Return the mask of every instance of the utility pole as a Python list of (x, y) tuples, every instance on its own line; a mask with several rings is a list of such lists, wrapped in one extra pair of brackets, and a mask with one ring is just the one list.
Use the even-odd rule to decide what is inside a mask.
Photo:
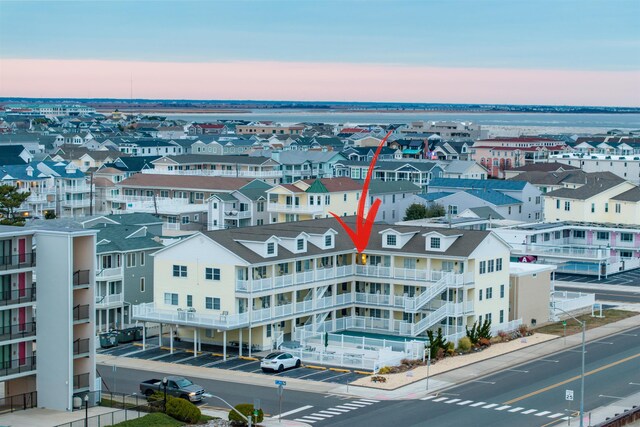
[(94, 215), (93, 214), (93, 183), (94, 173), (92, 172), (90, 172), (90, 216)]

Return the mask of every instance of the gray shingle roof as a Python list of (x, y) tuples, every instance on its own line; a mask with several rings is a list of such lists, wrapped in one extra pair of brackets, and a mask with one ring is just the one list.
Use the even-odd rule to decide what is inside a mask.
[(633, 188), (611, 198), (614, 200), (636, 202), (640, 201), (640, 187), (637, 186)]
[[(354, 245), (335, 218), (322, 219), (274, 224), (212, 231), (203, 233), (223, 247), (250, 263), (261, 263), (282, 260), (291, 260), (328, 253), (343, 252), (355, 252)], [(382, 252), (387, 253), (409, 253), (421, 255), (468, 257), (491, 232), (485, 231), (433, 228), (414, 226), (406, 226), (390, 225), (383, 223), (375, 223), (366, 253)], [(310, 234), (325, 234), (330, 228), (338, 232), (335, 236), (335, 249), (322, 249), (312, 244), (307, 244), (307, 251), (303, 254), (295, 254), (280, 246), (278, 248), (278, 256), (265, 258), (243, 245), (239, 240), (256, 241), (264, 242), (272, 236), (293, 238), (304, 232)], [(425, 249), (425, 239), (422, 234), (433, 231), (446, 235), (462, 235), (444, 252), (429, 251)], [(382, 248), (382, 238), (378, 232), (390, 228), (402, 233), (411, 232), (417, 233), (400, 249)], [(343, 220), (351, 227), (355, 227), (355, 217), (344, 217)]]
[(489, 179), (484, 180), (478, 179), (437, 178), (436, 178), (430, 181), (430, 187), (435, 188), (480, 189), (507, 190), (521, 190), (525, 187), (527, 183), (523, 181), (517, 181)]

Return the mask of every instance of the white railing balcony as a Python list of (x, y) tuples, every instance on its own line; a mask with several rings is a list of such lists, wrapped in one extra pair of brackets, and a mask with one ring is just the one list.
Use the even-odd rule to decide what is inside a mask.
[(279, 276), (256, 279), (251, 280), (247, 279), (236, 279), (236, 292), (257, 292), (266, 291), (271, 289), (280, 288), (319, 281), (351, 276), (353, 273), (353, 265), (344, 265), (346, 266), (321, 268), (312, 270)]
[(80, 208), (89, 207), (90, 205), (90, 200), (88, 199), (81, 199), (79, 200), (63, 200), (60, 202), (61, 206), (65, 207), (76, 208)]
[(284, 204), (269, 202), (268, 205), (267, 210), (273, 212), (294, 213), (311, 214), (316, 213), (320, 213), (324, 210), (322, 206), (312, 205), (298, 205)]
[[(599, 248), (591, 246), (556, 246), (537, 244), (520, 245), (512, 244), (513, 253), (517, 254), (528, 255), (554, 256), (563, 258), (597, 260), (606, 260), (609, 256), (609, 250), (605, 248)], [(604, 242), (605, 246), (608, 242)]]
[(95, 297), (95, 304), (96, 308), (100, 308), (124, 303), (124, 295), (121, 293), (117, 294), (105, 295), (99, 295)]
[(96, 273), (96, 279), (100, 279), (107, 278), (111, 279), (120, 276), (122, 276), (122, 268), (120, 267), (117, 267), (113, 268), (106, 268), (101, 270)]
[(62, 192), (65, 193), (87, 193), (91, 192), (92, 188), (90, 185), (76, 185), (72, 186), (66, 185), (62, 187)]
[(188, 198), (176, 198), (156, 197), (156, 198), (144, 196), (121, 196), (114, 196), (112, 201), (118, 203), (122, 203), (126, 205), (126, 210), (137, 212), (155, 213), (156, 209), (160, 213), (178, 215), (183, 213), (198, 212), (202, 212), (207, 210), (207, 205), (203, 203), (190, 203)]
[(362, 304), (373, 305), (390, 306), (392, 299), (391, 295), (377, 294), (363, 293), (355, 292), (355, 302)]
[(234, 315), (222, 314), (205, 314), (183, 310), (162, 308), (157, 307), (154, 303), (146, 303), (132, 306), (132, 316), (134, 320), (154, 322), (157, 323), (169, 323), (197, 327), (227, 329), (249, 326), (249, 313), (233, 314)]
[(252, 214), (252, 212), (248, 210), (248, 211), (229, 210), (231, 211), (225, 211), (224, 214), (225, 219), (244, 219), (251, 218)]
[(275, 288), (279, 288), (283, 287), (292, 286), (294, 282), (294, 275), (292, 274), (285, 274), (287, 275), (276, 276), (273, 281), (273, 285)]
[(356, 265), (356, 272), (355, 270), (356, 275), (364, 276), (369, 277), (392, 277), (392, 271), (391, 267), (373, 266), (360, 265)]
[(146, 170), (142, 170), (142, 173), (147, 174), (175, 175), (192, 176), (209, 176), (232, 177), (263, 178), (279, 178), (283, 176), (283, 172), (280, 170), (268, 170), (264, 171), (246, 170), (227, 170), (217, 169), (213, 170), (209, 169), (172, 170), (161, 169), (150, 169)]
[(169, 230), (180, 230), (181, 228), (181, 224), (177, 222), (173, 223), (170, 223), (167, 222), (163, 223), (163, 228)]

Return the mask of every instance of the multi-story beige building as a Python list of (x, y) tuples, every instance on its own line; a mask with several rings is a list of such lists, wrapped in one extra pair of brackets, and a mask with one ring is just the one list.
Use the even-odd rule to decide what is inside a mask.
[(301, 135), (306, 126), (302, 125), (292, 125), (288, 126), (270, 122), (255, 122), (247, 125), (237, 125), (235, 129), (237, 134), (244, 135)]
[(270, 215), (270, 223), (298, 221), (319, 218), (329, 218), (332, 212), (340, 216), (356, 215), (360, 196), (362, 192), (362, 183), (346, 177), (338, 178), (312, 179), (298, 181), (292, 184), (280, 184), (266, 191), (268, 198), (267, 209)]
[[(454, 340), (464, 334), (464, 327), (489, 318), (498, 330), (508, 321), (509, 299), (509, 246), (491, 232), (375, 224), (366, 253), (357, 253), (352, 242), (335, 219), (314, 220), (198, 233), (154, 254), (154, 303), (133, 306), (133, 318), (145, 323), (159, 323), (186, 341), (214, 343), (226, 347), (230, 342), (243, 343), (253, 350), (271, 349), (296, 336), (301, 330), (313, 332), (357, 331), (402, 336), (408, 338), (424, 336), (427, 331), (441, 327)], [(346, 219), (354, 227), (354, 218)]]

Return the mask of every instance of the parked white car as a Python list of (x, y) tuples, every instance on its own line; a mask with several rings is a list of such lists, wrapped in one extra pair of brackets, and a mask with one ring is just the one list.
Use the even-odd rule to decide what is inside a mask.
[(285, 369), (291, 368), (295, 367), (296, 368), (301, 366), (301, 362), (299, 358), (289, 353), (272, 353), (268, 355), (261, 361), (260, 366), (263, 371), (274, 371), (281, 372)]

